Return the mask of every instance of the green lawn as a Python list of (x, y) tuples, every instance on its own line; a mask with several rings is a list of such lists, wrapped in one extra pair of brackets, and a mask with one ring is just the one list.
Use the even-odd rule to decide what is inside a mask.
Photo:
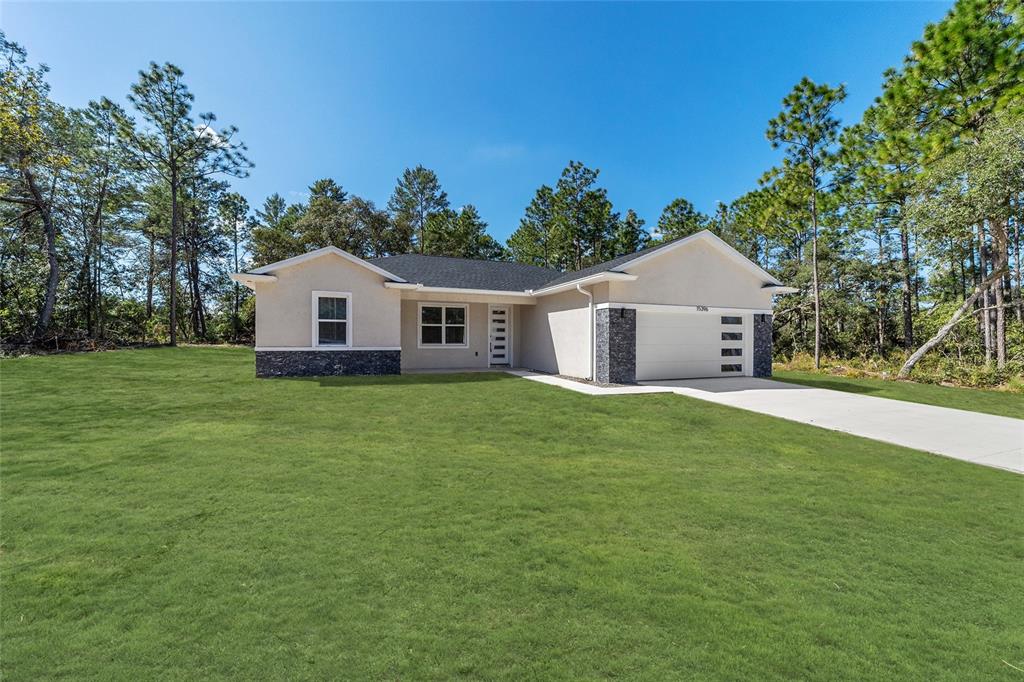
[(786, 370), (773, 370), (773, 378), (787, 382), (820, 388), (871, 395), (880, 397), (1024, 419), (1024, 394), (1001, 391), (986, 390), (871, 378), (851, 378), (811, 372)]
[(2, 435), (2, 673), (4, 680), (73, 679), (594, 679), (1021, 679), (1024, 666), (1024, 477), (669, 394), (595, 398), (499, 374), (305, 380), (255, 380), (249, 350), (184, 348), (16, 359), (0, 363)]

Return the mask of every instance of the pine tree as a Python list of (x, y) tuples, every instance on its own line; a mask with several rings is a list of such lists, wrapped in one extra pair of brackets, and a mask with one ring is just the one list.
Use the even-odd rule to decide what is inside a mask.
[(706, 215), (696, 210), (692, 203), (684, 198), (676, 198), (664, 208), (658, 221), (656, 234), (659, 241), (666, 241), (688, 236), (708, 227), (710, 221)]
[(506, 242), (511, 259), (517, 262), (550, 268), (557, 267), (557, 260), (553, 246), (554, 214), (554, 191), (549, 185), (542, 185), (537, 191), (527, 208), (518, 228)]
[(252, 238), (253, 265), (257, 267), (266, 265), (301, 254), (303, 249), (296, 231), (295, 226), (303, 211), (303, 207), (298, 205), (288, 205), (284, 198), (276, 193), (266, 199), (261, 209), (256, 211), (256, 221), (252, 230)]
[[(249, 240), (251, 227), (248, 202), (240, 194), (232, 192), (220, 197), (219, 212), (221, 228), (231, 245), (231, 264), (232, 272), (241, 272), (241, 265), (240, 254), (244, 244)], [(232, 282), (233, 287), (232, 324), (232, 341), (238, 342), (240, 321), (239, 314), (241, 295), (240, 285), (236, 282)]]
[(650, 240), (650, 236), (644, 228), (644, 221), (637, 215), (633, 209), (628, 209), (624, 218), (618, 220), (613, 237), (611, 258), (622, 255), (630, 254), (645, 248)]
[(409, 235), (412, 241), (411, 248), (420, 253), (426, 253), (426, 237), (425, 232), (429, 217), (449, 208), (448, 196), (441, 188), (439, 181), (434, 172), (418, 164), (414, 169), (406, 168), (398, 181), (388, 204), (388, 209), (398, 231)]
[(171, 200), (169, 283), (169, 341), (172, 346), (177, 344), (177, 273), (178, 239), (181, 229), (180, 194), (192, 178), (220, 174), (245, 178), (253, 164), (245, 157), (245, 145), (233, 140), (238, 130), (233, 126), (217, 130), (213, 127), (216, 117), (211, 113), (200, 114), (198, 125), (192, 115), (193, 95), (185, 84), (183, 71), (174, 65), (151, 63), (148, 70), (139, 72), (139, 79), (131, 88), (128, 99), (142, 118), (145, 127), (138, 129), (133, 120), (126, 116), (120, 119), (120, 131), (139, 168), (147, 171), (167, 184)]
[(816, 369), (820, 367), (821, 344), (821, 294), (818, 263), (818, 238), (820, 223), (819, 196), (835, 162), (834, 148), (839, 136), (839, 121), (833, 114), (834, 110), (846, 97), (845, 85), (834, 89), (826, 84), (818, 85), (805, 76), (783, 100), (783, 111), (769, 122), (767, 137), (775, 148), (784, 147), (788, 165), (797, 167), (806, 175), (811, 225), (812, 261), (812, 291), (815, 315), (814, 344), (814, 360)]

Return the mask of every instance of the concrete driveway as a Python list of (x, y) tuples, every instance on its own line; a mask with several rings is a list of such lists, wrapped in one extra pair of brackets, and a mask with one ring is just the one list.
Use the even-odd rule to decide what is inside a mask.
[(1024, 420), (804, 386), (756, 378), (706, 379), (640, 382), (645, 386), (667, 389), (675, 393), (912, 448), (984, 465), (1024, 474)]

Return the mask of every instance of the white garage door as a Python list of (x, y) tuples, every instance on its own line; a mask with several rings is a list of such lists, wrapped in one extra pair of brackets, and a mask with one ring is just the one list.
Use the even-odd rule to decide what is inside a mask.
[(691, 312), (638, 310), (636, 338), (636, 380), (744, 376), (748, 366), (747, 349), (749, 315), (723, 314), (712, 312)]

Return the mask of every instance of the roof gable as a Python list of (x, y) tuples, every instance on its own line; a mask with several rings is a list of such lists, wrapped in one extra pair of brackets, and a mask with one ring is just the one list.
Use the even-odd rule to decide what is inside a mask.
[(538, 292), (557, 287), (586, 278), (591, 278), (602, 273), (628, 273), (631, 268), (677, 249), (702, 241), (713, 247), (725, 257), (738, 264), (765, 281), (767, 285), (781, 286), (781, 282), (751, 261), (726, 242), (709, 230), (703, 230), (694, 234), (628, 254), (576, 271), (564, 273), (545, 284), (537, 290)]
[(702, 242), (714, 248), (731, 261), (758, 277), (764, 279), (766, 284), (781, 286), (781, 282), (722, 239), (709, 230), (703, 230), (694, 234), (654, 248), (635, 253), (625, 262), (610, 269), (614, 271), (622, 272), (625, 267), (633, 267), (687, 245)]
[(307, 253), (253, 269), (248, 273), (256, 275), (273, 273), (279, 270), (295, 266), (308, 261), (328, 255), (335, 255), (343, 258), (353, 263), (364, 267), (389, 280), (397, 282), (406, 282), (406, 280), (370, 262), (334, 246), (328, 246)]

